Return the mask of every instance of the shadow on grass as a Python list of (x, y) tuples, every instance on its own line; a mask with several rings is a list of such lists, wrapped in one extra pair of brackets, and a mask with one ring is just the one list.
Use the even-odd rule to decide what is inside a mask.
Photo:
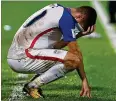
[[(44, 89), (47, 90), (75, 90), (73, 89), (78, 90), (82, 89), (81, 88), (81, 85), (69, 84), (49, 84), (44, 87), (43, 85), (43, 91)], [(91, 91), (99, 91), (108, 90), (110, 88), (100, 87), (94, 86), (90, 88), (93, 90)]]
[[(40, 101), (114, 101), (116, 100), (108, 99), (107, 98), (102, 96), (101, 98), (101, 96), (99, 97), (100, 96), (96, 97), (96, 96), (92, 98), (88, 99), (90, 98), (84, 97), (84, 98), (79, 96), (79, 92), (81, 88), (81, 86), (79, 86), (68, 84), (50, 84), (46, 85), (44, 88), (43, 86), (43, 91), (45, 91), (45, 97), (46, 95), (45, 99), (41, 98), (39, 100)], [(94, 86), (96, 87), (92, 87), (92, 91), (99, 91), (97, 92), (101, 91), (108, 90), (108, 88), (98, 87)], [(25, 101), (38, 101), (38, 100), (37, 100), (30, 98), (26, 97)]]
[[(98, 97), (100, 96), (96, 97), (96, 96), (90, 99), (86, 97), (82, 98), (84, 97), (79, 97), (79, 92), (81, 88), (81, 86), (78, 86), (74, 84), (67, 84), (55, 83), (51, 83), (47, 85), (42, 87), (43, 91), (44, 93), (45, 91), (45, 96), (46, 96), (44, 100), (43, 98), (37, 99), (33, 99), (30, 97), (29, 96), (24, 98), (22, 101), (115, 101), (111, 99), (107, 99), (107, 98), (103, 96), (101, 97), (102, 96)], [(101, 91), (99, 92), (103, 91), (107, 91), (109, 88), (98, 87), (94, 86), (93, 88), (92, 86), (92, 91), (97, 91), (97, 92)], [(19, 83), (22, 87), (24, 84), (24, 82), (17, 82), (18, 85)], [(4, 99), (3, 101), (5, 101)]]
[[(79, 96), (79, 92), (81, 88), (81, 86), (80, 85), (72, 84), (66, 84), (60, 83), (54, 82), (56, 83), (51, 83), (42, 87), (43, 91), (44, 92), (45, 92), (46, 99), (45, 97), (45, 99), (41, 98), (36, 100), (37, 99), (33, 99), (30, 97), (29, 96), (24, 98), (22, 101), (39, 101), (37, 100), (42, 101), (115, 101), (111, 99), (109, 99), (105, 98), (107, 97), (101, 96), (99, 97), (98, 95), (98, 99), (95, 95), (93, 98), (89, 99), (85, 97), (86, 98), (80, 97)], [(110, 89), (108, 88), (93, 86), (92, 89), (92, 91), (97, 91), (98, 93), (102, 91), (106, 91)], [(18, 84), (18, 85), (20, 84), (23, 88), (24, 82), (23, 80), (17, 80), (15, 83), (11, 82), (7, 82), (7, 84), (13, 85), (13, 86)]]
[(61, 95), (56, 94), (52, 95), (48, 95), (46, 98), (34, 99), (30, 98), (30, 97), (25, 99), (24, 101), (115, 101), (115, 100), (104, 98), (98, 98), (100, 97), (96, 98), (98, 97), (90, 98), (85, 97), (83, 98), (84, 97), (79, 97), (71, 95)]

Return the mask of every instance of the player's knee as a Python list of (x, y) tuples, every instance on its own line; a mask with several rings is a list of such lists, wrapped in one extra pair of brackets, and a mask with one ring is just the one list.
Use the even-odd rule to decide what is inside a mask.
[(74, 61), (74, 64), (78, 66), (81, 62), (80, 58), (76, 57)]
[(72, 67), (76, 69), (77, 68), (79, 67), (81, 61), (80, 60), (77, 56), (73, 62), (73, 63)]
[(67, 60), (66, 59), (64, 63), (67, 68), (74, 69), (78, 68), (81, 62), (79, 58), (80, 57), (74, 56), (74, 57)]

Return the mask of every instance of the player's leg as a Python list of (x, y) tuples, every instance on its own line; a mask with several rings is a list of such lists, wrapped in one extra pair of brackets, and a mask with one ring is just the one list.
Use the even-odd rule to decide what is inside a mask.
[(50, 82), (60, 78), (64, 76), (66, 73), (75, 69), (79, 66), (80, 63), (78, 62), (80, 62), (78, 58), (78, 57), (73, 54), (69, 52), (68, 52), (64, 58), (64, 63), (59, 62), (59, 63), (56, 64), (44, 73), (35, 79), (31, 82), (30, 82), (29, 86), (32, 87), (38, 88), (39, 87), (42, 85), (46, 84)]
[(56, 64), (44, 73), (41, 75), (32, 80), (29, 84), (30, 89), (32, 87), (37, 88), (41, 86), (56, 80), (60, 78), (65, 76), (65, 74), (71, 71), (72, 70), (70, 70), (66, 68), (65, 68), (64, 64), (59, 62), (59, 63)]
[(77, 55), (70, 52), (67, 52), (67, 54), (64, 59), (64, 64), (67, 69), (76, 69), (80, 66), (81, 62), (79, 56), (77, 56)]
[[(38, 77), (33, 80), (33, 81), (29, 83), (29, 87), (31, 88), (32, 87), (37, 88), (41, 86), (42, 85), (46, 84), (59, 78), (64, 76), (67, 72), (68, 71), (74, 70), (79, 65), (79, 61), (78, 57), (73, 54), (69, 52), (65, 54), (64, 58), (63, 62), (64, 60), (64, 64), (60, 62), (60, 63), (57, 64), (52, 67), (47, 71)], [(48, 55), (52, 56), (51, 55), (56, 57), (59, 58), (60, 58), (60, 55), (58, 55), (59, 54), (61, 53), (59, 52), (54, 52), (55, 53), (50, 52), (53, 53)], [(61, 50), (64, 52), (66, 51)], [(56, 53), (58, 54), (56, 56)], [(59, 49), (58, 51), (60, 51)]]
[[(37, 92), (37, 89), (41, 85), (46, 84), (54, 80), (63, 76), (64, 76), (64, 75), (66, 71), (62, 62), (63, 62), (63, 60), (67, 53), (68, 52), (63, 50), (47, 49), (42, 49), (40, 50), (32, 50), (27, 53), (26, 53), (28, 57), (24, 67), (28, 72), (35, 72), (37, 74), (41, 74), (40, 76), (36, 76), (33, 81), (32, 79), (31, 81), (30, 80), (31, 85), (27, 84), (26, 85), (24, 88), (28, 94), (35, 98), (39, 98), (40, 97), (40, 93)], [(41, 76), (41, 80), (38, 81), (38, 77), (39, 79)], [(31, 82), (33, 82), (34, 80), (34, 83)], [(38, 83), (41, 82), (40, 84)], [(32, 89), (35, 88), (36, 88), (36, 89)]]
[[(36, 92), (37, 92), (36, 88), (40, 87), (41, 85), (43, 85), (43, 84), (47, 84), (47, 83), (51, 82), (57, 79), (63, 77), (65, 75), (65, 73), (67, 73), (67, 71), (69, 71), (75, 69), (75, 66), (77, 67), (79, 63), (78, 63), (79, 61), (78, 61), (78, 58), (74, 55), (72, 53), (69, 52), (67, 53), (67, 51), (64, 51), (64, 50), (53, 50), (53, 49), (47, 49), (47, 50), (45, 49), (45, 50), (39, 50), (39, 51), (42, 51), (38, 53), (41, 53), (42, 56), (43, 56), (43, 57), (41, 57), (41, 59), (48, 59), (53, 61), (54, 60), (54, 61), (59, 61), (60, 60), (60, 63), (57, 64), (55, 65), (47, 71), (43, 73), (42, 75), (39, 76), (40, 76), (34, 79), (33, 81), (30, 82), (28, 85), (28, 88), (30, 89), (30, 88), (35, 88)], [(35, 55), (35, 58), (39, 59), (39, 56), (38, 57)], [(61, 62), (63, 62), (67, 64), (64, 66), (64, 64), (62, 63)], [(40, 73), (40, 69), (38, 69), (38, 73)], [(47, 65), (43, 67), (46, 68)], [(47, 51), (49, 54), (46, 54)], [(69, 66), (72, 66), (70, 69)], [(50, 57), (52, 57), (51, 59)], [(67, 67), (65, 67), (67, 65)], [(33, 96), (32, 94), (31, 96)], [(46, 61), (49, 62), (49, 61)], [(67, 63), (68, 63), (68, 66)], [(40, 65), (37, 65), (40, 66)], [(38, 96), (39, 99), (39, 96)], [(45, 57), (43, 58), (43, 57)], [(76, 62), (78, 62), (76, 63)], [(33, 94), (33, 92), (32, 93)], [(33, 52), (32, 52), (33, 53)], [(47, 57), (47, 58), (46, 58)], [(39, 67), (38, 67), (39, 68)], [(42, 68), (42, 67), (41, 67)], [(67, 68), (68, 67), (68, 68)], [(56, 75), (57, 75), (57, 76)]]
[[(47, 49), (46, 49), (45, 50), (41, 50), (31, 51), (32, 55), (33, 55), (36, 57), (33, 59), (30, 58), (32, 57), (28, 57), (24, 59), (12, 60), (14, 59), (7, 59), (8, 61), (8, 63), (13, 70), (20, 73), (35, 73), (40, 74), (46, 71), (50, 68), (58, 61), (64, 63), (66, 68), (70, 69), (74, 69), (79, 67), (78, 66), (80, 62), (78, 56), (75, 55), (71, 53), (64, 50)], [(39, 58), (41, 59), (38, 59)]]
[[(56, 80), (62, 77), (64, 77), (65, 74), (71, 71), (64, 67), (64, 64), (60, 63), (58, 63), (52, 67), (44, 73), (39, 76), (36, 75), (36, 77), (24, 86), (23, 90), (25, 91), (34, 98), (38, 98), (42, 96), (44, 97), (42, 91), (40, 87), (43, 85), (47, 84)], [(25, 90), (26, 88), (27, 90), (28, 91)]]

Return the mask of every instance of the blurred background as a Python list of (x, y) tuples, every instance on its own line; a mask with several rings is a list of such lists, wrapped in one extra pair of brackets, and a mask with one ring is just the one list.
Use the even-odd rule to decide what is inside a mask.
[[(96, 31), (89, 36), (84, 37), (77, 40), (83, 54), (84, 61), (86, 74), (87, 74), (88, 80), (92, 88), (92, 97), (89, 101), (116, 101), (116, 47), (116, 1), (111, 2), (107, 1), (99, 1), (93, 0), (95, 1), (1, 1), (1, 45), (2, 49), (1, 50), (1, 74), (2, 86), (1, 91), (2, 93), (1, 98), (2, 96), (2, 101), (39, 101), (23, 95), (22, 92), (22, 88), (24, 83), (29, 80), (32, 76), (33, 75), (23, 75), (13, 72), (9, 67), (7, 63), (7, 53), (10, 46), (12, 42), (12, 40), (16, 32), (25, 20), (34, 13), (38, 10), (50, 4), (54, 3), (58, 3), (66, 7), (77, 7), (81, 6), (86, 5), (94, 7), (97, 11), (98, 12), (98, 16), (96, 26)], [(76, 72), (75, 71), (73, 72), (68, 74), (63, 78), (59, 80), (42, 87), (46, 97), (45, 99), (41, 98), (38, 100), (41, 101), (88, 101), (88, 100), (88, 98), (83, 98), (79, 96), (79, 94), (81, 87), (81, 82)]]

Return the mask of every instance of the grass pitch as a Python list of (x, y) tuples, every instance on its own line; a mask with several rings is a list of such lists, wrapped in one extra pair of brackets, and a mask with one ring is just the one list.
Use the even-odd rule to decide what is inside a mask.
[[(81, 82), (76, 72), (69, 73), (66, 77), (61, 79), (42, 87), (43, 90), (46, 97), (45, 99), (41, 98), (38, 100), (40, 101), (90, 101), (116, 101), (116, 72), (115, 74), (116, 68), (116, 55), (113, 50), (109, 41), (105, 33), (105, 29), (101, 26), (102, 21), (97, 20), (96, 31), (102, 35), (103, 36), (99, 39), (88, 39), (82, 38), (77, 40), (79, 44), (83, 54), (85, 67), (85, 71), (86, 71), (89, 82), (92, 88), (92, 97), (91, 99), (79, 97), (79, 93), (81, 88)], [(45, 1), (44, 2), (40, 1), (36, 2), (32, 1), (22, 1), (24, 2), (18, 1), (11, 1), (13, 2), (6, 1), (2, 1), (2, 15), (1, 13), (2, 21), (1, 25), (2, 32), (2, 36), (1, 40), (2, 46), (2, 61), (1, 59), (2, 67), (1, 71), (2, 79), (2, 90), (1, 88), (2, 94), (2, 101), (9, 101), (9, 98), (12, 92), (16, 86), (20, 84), (21, 85), (28, 80), (29, 80), (29, 78), (25, 79), (21, 79), (17, 78), (18, 74), (12, 71), (9, 67), (7, 63), (7, 54), (8, 48), (9, 48), (15, 33), (24, 21), (32, 14), (41, 8), (49, 4), (55, 2)], [(75, 7), (83, 5), (90, 5), (92, 4), (88, 1), (70, 1), (72, 2), (66, 1), (62, 1), (60, 2), (56, 2), (65, 6), (70, 7)], [(23, 97), (25, 98), (19, 100), (19, 98), (10, 101), (39, 101), (29, 97)], [(9, 25), (13, 28), (12, 29), (11, 31), (4, 31), (3, 26), (5, 25)]]

